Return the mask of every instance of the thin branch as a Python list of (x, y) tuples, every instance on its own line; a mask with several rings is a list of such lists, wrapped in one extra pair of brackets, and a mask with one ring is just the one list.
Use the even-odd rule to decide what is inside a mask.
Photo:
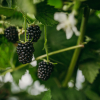
[[(63, 52), (74, 49), (82, 47), (84, 47), (84, 45), (76, 45), (78, 46), (74, 46), (63, 49), (55, 51), (48, 53), (49, 56)], [(44, 55), (37, 57), (36, 60), (38, 60), (47, 56), (45, 53)]]
[[(48, 54), (49, 56), (63, 52), (77, 48), (84, 47), (84, 45), (78, 45), (76, 46), (75, 46), (63, 49), (59, 50), (49, 53)], [(23, 64), (17, 67), (14, 68), (16, 69), (10, 69), (2, 73), (0, 76), (4, 75), (9, 72), (14, 72), (12, 71), (18, 70), (24, 67), (30, 63), (26, 63), (28, 64)], [(38, 57), (32, 61), (32, 62), (36, 60), (39, 60), (43, 58), (47, 57), (47, 54), (45, 54), (43, 55)]]
[(45, 24), (44, 26), (44, 35), (45, 41), (44, 46), (46, 53), (47, 58), (47, 62), (49, 62), (48, 50), (47, 45), (47, 28)]

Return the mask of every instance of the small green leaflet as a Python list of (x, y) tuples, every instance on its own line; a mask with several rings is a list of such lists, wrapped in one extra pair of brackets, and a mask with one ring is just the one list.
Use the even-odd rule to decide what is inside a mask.
[(5, 44), (6, 43), (2, 43), (0, 46), (0, 69), (5, 68), (6, 70), (7, 67), (11, 67), (11, 63), (14, 63), (10, 61), (12, 60), (11, 59), (13, 58), (14, 49), (15, 49), (13, 45), (14, 44), (9, 43)]
[(80, 64), (80, 69), (81, 69), (83, 74), (87, 80), (88, 81), (91, 83), (93, 83), (93, 81), (94, 81), (96, 77), (99, 72), (100, 66), (97, 62), (94, 62), (90, 61), (92, 62), (87, 62), (82, 64), (81, 66)]
[(27, 14), (28, 13), (35, 14), (36, 13), (35, 8), (33, 2), (33, 0), (16, 0), (16, 5), (19, 7), (17, 9)]

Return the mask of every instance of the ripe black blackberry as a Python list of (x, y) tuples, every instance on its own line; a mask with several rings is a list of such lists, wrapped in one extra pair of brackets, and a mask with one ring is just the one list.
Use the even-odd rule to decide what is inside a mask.
[(53, 71), (54, 66), (53, 65), (52, 63), (48, 62), (48, 63), (44, 61), (42, 61), (39, 63), (38, 72), (38, 78), (42, 79), (43, 80), (48, 80), (50, 76)]
[(34, 50), (33, 43), (31, 42), (27, 42), (25, 43), (18, 43), (17, 50), (19, 61), (20, 62), (23, 64), (30, 63), (32, 60)]
[(4, 36), (6, 37), (9, 42), (16, 43), (18, 40), (18, 32), (15, 26), (11, 26), (7, 28), (6, 28), (4, 32)]
[(35, 25), (31, 25), (31, 26), (27, 28), (27, 32), (26, 36), (27, 34), (27, 39), (30, 41), (34, 42), (38, 42), (36, 41), (40, 38), (41, 34), (41, 31), (39, 27), (40, 26)]

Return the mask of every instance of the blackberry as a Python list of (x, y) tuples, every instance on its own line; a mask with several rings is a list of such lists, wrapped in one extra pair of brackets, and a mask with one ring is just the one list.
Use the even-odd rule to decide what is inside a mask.
[(27, 42), (25, 43), (18, 43), (17, 50), (19, 62), (21, 62), (23, 64), (30, 63), (32, 60), (34, 50), (33, 43), (31, 42)]
[(40, 38), (41, 34), (41, 31), (39, 27), (40, 26), (34, 25), (32, 26), (31, 24), (31, 26), (27, 28), (27, 32), (26, 36), (27, 34), (27, 38), (30, 42), (32, 39), (32, 42), (38, 42), (36, 41)]
[(7, 28), (6, 28), (4, 32), (4, 36), (6, 37), (9, 42), (16, 43), (18, 40), (18, 32), (15, 26), (11, 26)]
[(48, 80), (50, 76), (50, 75), (52, 72), (54, 67), (53, 64), (52, 65), (49, 61), (47, 65), (47, 62), (43, 61), (42, 61), (39, 63), (38, 72), (38, 78), (42, 79), (43, 80)]

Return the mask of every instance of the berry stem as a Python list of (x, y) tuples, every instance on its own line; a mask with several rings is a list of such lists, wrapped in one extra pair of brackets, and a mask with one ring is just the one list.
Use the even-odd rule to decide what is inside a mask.
[(26, 16), (24, 16), (24, 23), (25, 35), (25, 43), (26, 41)]
[[(70, 79), (73, 73), (75, 67), (78, 60), (81, 49), (82, 48), (76, 48), (75, 50), (70, 64), (66, 75), (65, 78), (65, 79), (62, 85), (64, 86), (62, 87), (66, 87), (68, 82)], [(90, 10), (87, 6), (85, 9), (84, 7), (84, 15), (83, 16), (81, 25), (80, 30), (80, 35), (77, 42), (77, 45), (82, 44), (82, 41), (83, 43), (85, 33), (86, 27), (88, 20)]]
[(46, 52), (47, 58), (47, 62), (49, 62), (48, 50), (47, 43), (47, 28), (45, 24), (44, 26), (44, 36), (45, 40), (44, 47)]

